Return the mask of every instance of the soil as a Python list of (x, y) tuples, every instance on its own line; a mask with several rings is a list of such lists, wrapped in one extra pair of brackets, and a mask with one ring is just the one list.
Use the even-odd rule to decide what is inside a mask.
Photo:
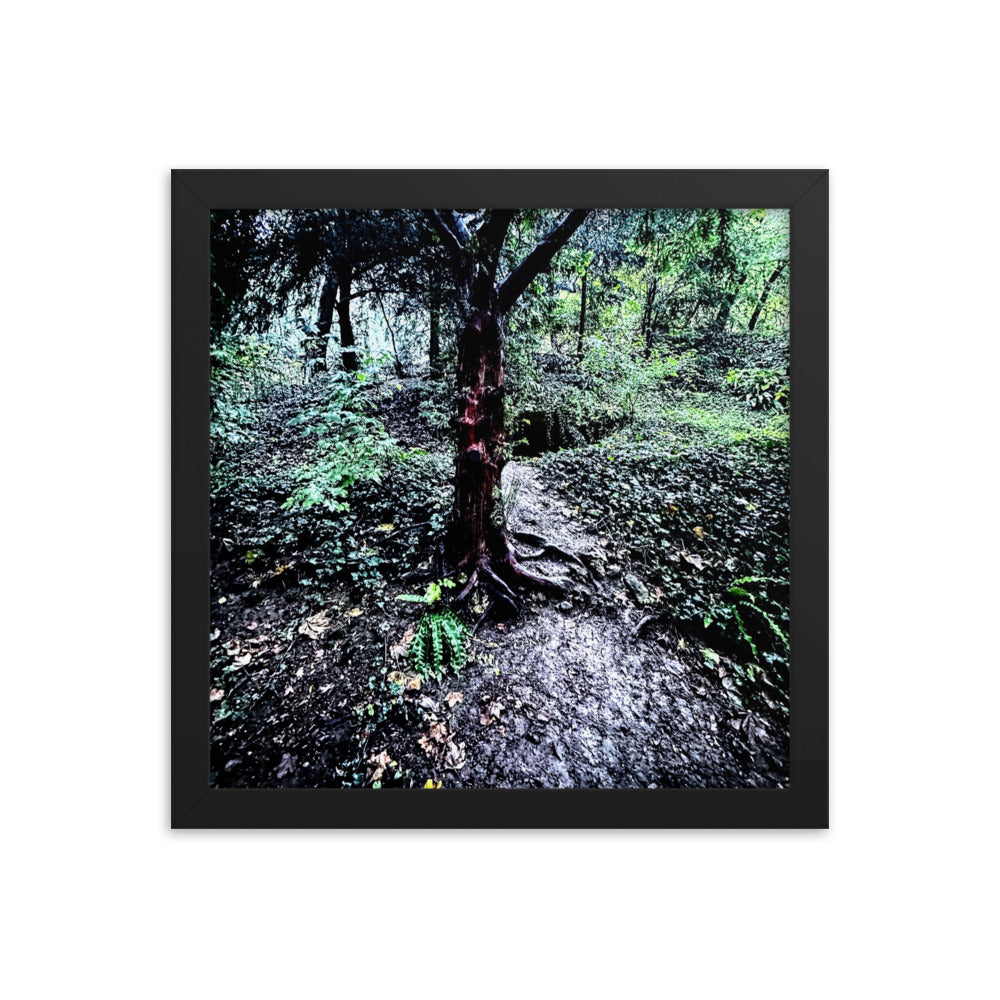
[[(509, 463), (503, 476), (508, 493), (515, 493), (509, 528), (541, 536), (586, 564), (557, 556), (537, 559), (534, 569), (567, 579), (566, 596), (529, 595), (516, 619), (498, 620), (476, 605), (469, 620), (478, 621), (467, 665), (457, 674), (394, 694), (386, 679), (392, 670), (407, 670), (401, 642), (421, 608), (390, 599), (366, 604), (341, 584), (326, 587), (319, 600), (306, 601), (292, 573), (255, 576), (220, 559), (213, 563), (212, 783), (220, 787), (338, 787), (343, 785), (422, 786), (428, 779), (453, 787), (786, 787), (789, 780), (786, 718), (763, 703), (748, 711), (728, 682), (726, 660), (706, 660), (696, 641), (674, 632), (655, 592), (633, 576), (606, 539), (588, 532), (531, 463)], [(414, 588), (399, 583), (390, 596)]]

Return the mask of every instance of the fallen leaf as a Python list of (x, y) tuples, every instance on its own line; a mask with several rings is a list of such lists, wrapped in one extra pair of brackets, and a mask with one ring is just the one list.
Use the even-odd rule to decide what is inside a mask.
[(454, 708), (454, 705), (463, 701), (463, 694), (456, 692), (452, 692), (446, 695), (445, 699), (450, 708)]
[(377, 530), (383, 532), (391, 532), (394, 528), (394, 523), (382, 523), (377, 526)]
[(298, 632), (306, 636), (315, 640), (320, 638), (329, 628), (331, 624), (328, 612), (324, 609), (310, 617), (306, 619), (299, 625)]
[(465, 744), (457, 744), (449, 740), (445, 751), (443, 763), (446, 768), (454, 770), (460, 770), (464, 765), (466, 761)]
[(239, 654), (240, 650), (240, 643), (236, 638), (226, 643), (223, 650), (230, 656), (235, 656)]
[(700, 570), (704, 569), (706, 564), (699, 556), (690, 554), (682, 551), (680, 554), (683, 559)]
[(282, 757), (275, 776), (279, 779), (283, 778), (294, 771), (296, 763), (296, 757), (285, 753)]
[(248, 653), (242, 656), (236, 657), (233, 662), (236, 666), (243, 667), (247, 666), (251, 661), (251, 654)]
[(216, 629), (210, 633), (210, 641), (214, 641), (218, 639), (221, 633), (220, 630)]
[(222, 690), (213, 687), (210, 691), (210, 702), (221, 701), (224, 696), (225, 692)]
[(361, 608), (354, 608), (345, 613), (350, 617), (354, 618), (360, 616), (363, 612)]
[(426, 789), (440, 789), (442, 786), (442, 782), (440, 781), (435, 782), (433, 779), (428, 779), (423, 787)]
[(693, 528), (693, 532), (698, 539), (701, 540), (704, 538), (704, 534), (703, 530), (700, 526), (696, 526)]

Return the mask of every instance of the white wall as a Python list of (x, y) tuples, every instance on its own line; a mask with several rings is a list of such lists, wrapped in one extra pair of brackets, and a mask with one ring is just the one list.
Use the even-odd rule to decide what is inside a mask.
[[(996, 130), (983, 6), (962, 0), (939, 9), (891, 3), (547, 6), (537, 3), (196, 3), (16, 5), (5, 11), (3, 273), (5, 280), (3, 567), (3, 701), (5, 978), (14, 997), (473, 995), (752, 997), (984, 996), (996, 874), (990, 826), (996, 709), (995, 496), (985, 488), (997, 446), (981, 437), (996, 390), (995, 215), (987, 141)], [(477, 166), (832, 167), (833, 331), (833, 829), (828, 833), (478, 834), (172, 833), (167, 830), (168, 168), (190, 167)]]

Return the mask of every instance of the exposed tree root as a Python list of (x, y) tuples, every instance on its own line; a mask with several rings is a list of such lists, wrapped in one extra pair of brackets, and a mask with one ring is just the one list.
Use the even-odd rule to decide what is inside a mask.
[(470, 575), (465, 585), (456, 597), (456, 603), (460, 603), (466, 599), (472, 591), (478, 580), (478, 569), (474, 569)]

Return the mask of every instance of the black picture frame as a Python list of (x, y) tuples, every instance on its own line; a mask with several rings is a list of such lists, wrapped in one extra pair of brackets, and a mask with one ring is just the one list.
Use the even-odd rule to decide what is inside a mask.
[[(828, 367), (829, 175), (826, 169), (764, 170), (181, 170), (172, 171), (172, 436), (171, 823), (173, 828), (407, 827), (418, 828), (828, 828)], [(210, 212), (226, 208), (441, 208), (482, 204), (497, 208), (564, 207), (629, 208), (675, 207), (790, 208), (791, 408), (791, 606), (790, 787), (785, 789), (447, 789), (433, 795), (403, 789), (216, 789), (209, 786), (209, 288)]]

